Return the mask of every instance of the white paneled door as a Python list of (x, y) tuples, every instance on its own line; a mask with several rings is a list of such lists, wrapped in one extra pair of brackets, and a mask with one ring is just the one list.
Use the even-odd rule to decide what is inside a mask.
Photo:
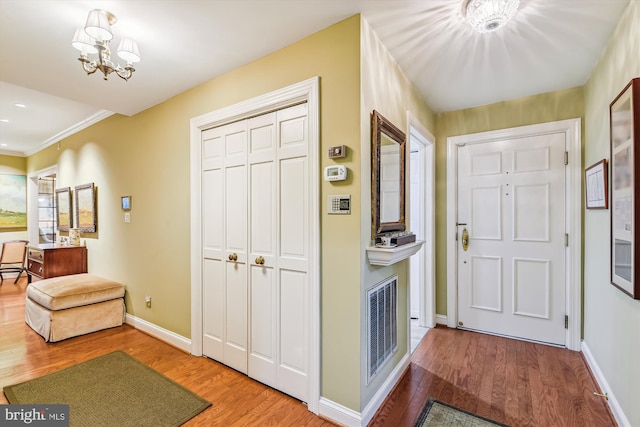
[(565, 138), (563, 133), (465, 145), (458, 148), (458, 267), (458, 325), (464, 328), (565, 346)]
[(308, 277), (310, 253), (309, 218), (307, 104), (305, 103), (202, 132), (203, 152), (202, 204), (203, 208), (203, 353), (266, 384), (304, 401), (308, 399), (308, 327), (309, 281)]

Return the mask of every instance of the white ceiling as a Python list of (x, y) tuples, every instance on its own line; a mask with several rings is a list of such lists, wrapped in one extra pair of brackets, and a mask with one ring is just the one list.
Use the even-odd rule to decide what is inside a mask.
[[(530, 95), (580, 86), (585, 83), (623, 11), (631, 0), (521, 0), (518, 14), (507, 26), (495, 33), (476, 34), (462, 16), (462, 0), (112, 0), (0, 0), (0, 119), (10, 121), (0, 123), (0, 154), (29, 155), (84, 127), (115, 113), (132, 115), (197, 85), (252, 61), (357, 13), (361, 13), (435, 112), (452, 111)], [(113, 29), (116, 44), (123, 35), (137, 40), (142, 58), (132, 79), (126, 82), (113, 75), (106, 82), (97, 74), (86, 76), (70, 43), (75, 29), (84, 25), (88, 11), (95, 8), (109, 10), (119, 18)], [(16, 103), (26, 104), (26, 108), (15, 107)]]

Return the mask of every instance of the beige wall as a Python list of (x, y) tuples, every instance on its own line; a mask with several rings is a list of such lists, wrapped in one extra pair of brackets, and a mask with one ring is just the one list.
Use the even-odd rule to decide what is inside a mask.
[[(185, 337), (190, 337), (190, 300), (189, 179), (190, 119), (215, 110), (316, 76), (320, 76), (320, 167), (332, 164), (326, 154), (330, 145), (347, 144), (350, 149), (349, 157), (343, 161), (353, 173), (347, 182), (340, 184), (339, 192), (353, 195), (352, 215), (339, 217), (326, 215), (326, 194), (336, 194), (336, 186), (323, 181), (321, 188), (321, 221), (322, 363), (321, 394), (355, 410), (359, 407), (359, 346), (360, 232), (360, 178), (358, 174), (360, 158), (359, 16), (354, 16), (263, 58), (199, 86), (132, 117), (115, 115), (62, 141), (60, 150), (50, 147), (28, 158), (28, 171), (38, 170), (57, 163), (59, 168), (59, 186), (72, 186), (95, 182), (98, 196), (98, 233), (83, 236), (88, 248), (89, 271), (124, 282), (127, 290), (126, 302), (129, 313)], [(132, 195), (131, 223), (124, 223), (119, 199), (124, 195)], [(152, 308), (145, 308), (144, 294), (152, 296)], [(124, 84), (116, 80), (107, 84)]]
[[(589, 210), (585, 212), (584, 233), (584, 340), (610, 386), (610, 390), (605, 390), (614, 395), (631, 426), (640, 426), (640, 316), (640, 301), (633, 300), (610, 284), (610, 244), (609, 221), (613, 211), (610, 205), (609, 210)], [(640, 77), (640, 1), (632, 0), (624, 14), (585, 87), (585, 140), (584, 163), (587, 167), (602, 159), (609, 159), (609, 104), (633, 77)], [(635, 165), (637, 175), (640, 165)]]
[(446, 227), (451, 226), (446, 216), (446, 190), (447, 137), (555, 121), (576, 118), (582, 118), (584, 109), (583, 89), (579, 87), (555, 92), (526, 97), (475, 108), (437, 114), (436, 149), (436, 255), (436, 312), (443, 315), (447, 313), (447, 286)]
[[(27, 158), (5, 155), (0, 155), (0, 174), (21, 175), (26, 175), (27, 165)], [(5, 241), (14, 240), (28, 240), (28, 233), (26, 229), (12, 229), (0, 229), (0, 243)]]
[[(409, 110), (430, 132), (434, 131), (434, 115), (421, 96), (371, 29), (366, 21), (362, 19), (361, 44), (361, 148), (361, 175), (362, 207), (359, 220), (361, 237), (359, 262), (362, 267), (362, 276), (360, 294), (360, 305), (361, 343), (360, 358), (361, 384), (360, 411), (364, 409), (389, 374), (407, 353), (408, 311), (408, 261), (403, 261), (389, 267), (372, 266), (367, 260), (366, 248), (372, 244), (371, 235), (371, 116), (373, 109), (377, 111), (407, 134), (408, 129), (407, 114)], [(393, 358), (367, 387), (366, 383), (367, 374), (366, 367), (366, 290), (394, 274), (398, 274), (398, 323), (398, 351)]]

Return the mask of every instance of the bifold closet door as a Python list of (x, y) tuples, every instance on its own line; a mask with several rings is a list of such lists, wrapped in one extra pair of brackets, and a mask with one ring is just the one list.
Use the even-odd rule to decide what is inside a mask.
[(309, 304), (308, 275), (310, 260), (307, 104), (302, 104), (202, 132), (203, 163), (202, 179), (203, 245), (203, 353), (255, 379), (304, 401), (308, 395), (308, 341), (309, 315), (306, 310)]
[(308, 305), (308, 280), (310, 241), (309, 226), (307, 104), (302, 104), (249, 120), (249, 188), (250, 198), (249, 219), (250, 307), (249, 376), (306, 402), (308, 394), (308, 333), (309, 317), (305, 309)]
[(247, 137), (246, 122), (242, 121), (203, 132), (203, 181), (202, 185), (203, 221), (203, 332), (203, 354), (247, 374), (247, 253), (246, 249), (247, 239)]

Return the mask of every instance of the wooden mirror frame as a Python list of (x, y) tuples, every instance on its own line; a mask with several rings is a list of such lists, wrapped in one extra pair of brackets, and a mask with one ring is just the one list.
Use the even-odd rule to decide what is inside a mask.
[[(406, 138), (405, 133), (398, 128), (380, 114), (375, 109), (372, 114), (372, 220), (372, 238), (391, 231), (403, 231), (406, 229), (405, 218), (405, 176)], [(380, 222), (380, 183), (381, 139), (383, 134), (399, 144), (400, 152), (400, 175), (399, 179), (400, 193), (399, 220), (396, 222)]]

